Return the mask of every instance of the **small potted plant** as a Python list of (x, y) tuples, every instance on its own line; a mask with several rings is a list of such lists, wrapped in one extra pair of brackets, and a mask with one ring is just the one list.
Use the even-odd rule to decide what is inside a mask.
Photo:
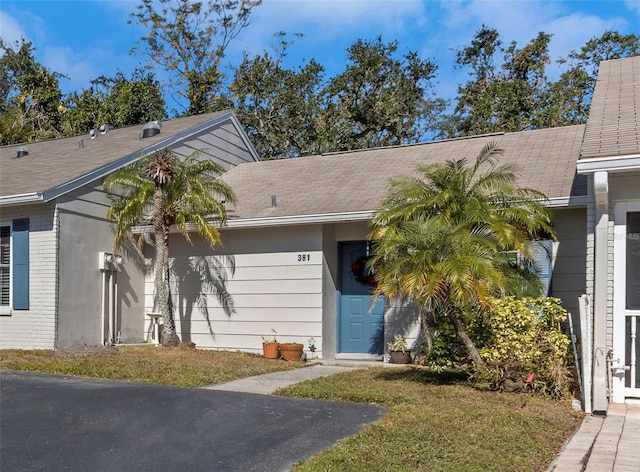
[(280, 343), (280, 349), (281, 357), (285, 360), (300, 360), (302, 357), (304, 345), (301, 343), (289, 342), (291, 343)]
[(277, 332), (275, 328), (272, 328), (273, 335), (269, 337), (262, 336), (263, 346), (263, 354), (264, 358), (273, 359), (278, 359), (280, 356), (279, 347), (280, 345), (277, 340), (276, 337)]
[(407, 348), (407, 344), (406, 340), (404, 336), (400, 334), (396, 334), (393, 339), (388, 345), (391, 361), (396, 364), (410, 364), (412, 360), (411, 355), (411, 351)]

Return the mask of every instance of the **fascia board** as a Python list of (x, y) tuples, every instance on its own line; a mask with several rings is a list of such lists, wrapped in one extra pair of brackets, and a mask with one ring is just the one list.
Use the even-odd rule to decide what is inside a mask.
[(582, 196), (558, 197), (550, 198), (542, 202), (546, 207), (550, 208), (573, 207), (573, 208), (580, 207), (587, 207), (587, 196), (585, 195)]
[(236, 129), (241, 139), (249, 151), (255, 162), (262, 161), (257, 152), (250, 141), (248, 136), (244, 130), (241, 124), (237, 118), (234, 113), (229, 113), (230, 117), (230, 120)]
[(371, 210), (370, 211), (348, 212), (334, 213), (311, 215), (298, 215), (277, 217), (255, 218), (248, 219), (228, 220), (225, 226), (229, 228), (241, 228), (288, 225), (311, 224), (316, 224), (359, 221), (364, 221), (371, 220), (375, 212)]
[(578, 160), (577, 165), (577, 170), (578, 174), (588, 174), (600, 171), (617, 172), (633, 170), (640, 170), (640, 154), (633, 154), (633, 155), (605, 157), (603, 158), (590, 158)]
[(25, 204), (34, 203), (39, 203), (44, 201), (41, 193), (34, 192), (34, 193), (23, 194), (0, 197), (0, 206), (11, 205)]

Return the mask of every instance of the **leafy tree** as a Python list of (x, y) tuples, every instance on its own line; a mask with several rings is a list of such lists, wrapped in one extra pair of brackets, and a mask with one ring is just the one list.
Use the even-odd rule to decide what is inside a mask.
[[(242, 62), (236, 70), (230, 89), (233, 98), (235, 111), (239, 115), (258, 154), (264, 159), (291, 157), (316, 153), (319, 149), (317, 126), (320, 110), (320, 100), (319, 95), (323, 69), (318, 63), (312, 60), (307, 64), (296, 69), (288, 69), (282, 64), (288, 49), (295, 41), (285, 39), (285, 32), (276, 34), (280, 41), (274, 48), (275, 56), (266, 52), (251, 59), (245, 54)], [(301, 38), (302, 34), (296, 34), (296, 38)]]
[[(502, 131), (506, 132), (586, 123), (600, 61), (625, 57), (640, 52), (640, 37), (634, 34), (624, 35), (617, 32), (608, 31), (598, 38), (594, 37), (578, 50), (557, 61), (561, 66), (566, 67), (557, 81), (549, 81), (545, 73), (546, 65), (551, 62), (547, 49), (552, 36), (542, 32), (522, 49), (518, 49), (515, 41), (507, 48), (502, 47), (497, 30), (483, 26), (477, 33), (470, 45), (457, 51), (457, 66), (469, 68), (472, 79), (458, 88), (458, 98), (454, 114), (445, 121), (439, 135), (445, 137), (479, 134)], [(502, 53), (502, 62), (497, 63), (499, 53)]]
[(600, 38), (594, 37), (588, 41), (577, 51), (570, 52), (567, 57), (560, 59), (558, 63), (568, 65), (568, 69), (563, 72), (559, 80), (550, 84), (547, 101), (543, 106), (545, 110), (545, 117), (542, 124), (545, 127), (550, 127), (586, 123), (589, 112), (590, 104), (598, 74), (600, 61), (623, 58), (636, 54), (640, 51), (640, 36), (633, 34), (623, 35), (616, 31), (607, 31)]
[(220, 199), (224, 198), (228, 202), (233, 202), (235, 198), (230, 188), (216, 177), (224, 171), (219, 165), (210, 160), (197, 160), (195, 153), (182, 160), (168, 149), (164, 149), (142, 158), (129, 166), (116, 171), (105, 179), (104, 186), (106, 190), (115, 194), (113, 201), (108, 211), (108, 217), (114, 220), (117, 228), (114, 244), (120, 247), (133, 226), (152, 224), (155, 241), (155, 291), (158, 307), (163, 316), (164, 326), (162, 340), (163, 345), (176, 345), (180, 341), (177, 335), (170, 292), (169, 263), (169, 228), (175, 224), (187, 241), (191, 243), (190, 226), (196, 227), (201, 236), (213, 246), (221, 241), (216, 225), (226, 222), (226, 210)]
[(479, 315), (491, 296), (535, 291), (534, 275), (523, 266), (511, 263), (507, 251), (519, 251), (524, 260), (532, 264), (533, 252), (531, 241), (553, 234), (549, 213), (539, 201), (545, 196), (535, 190), (517, 187), (517, 170), (510, 164), (497, 164), (502, 151), (494, 144), (487, 144), (471, 164), (464, 158), (419, 168), (417, 177), (394, 180), (391, 184), (391, 193), (374, 217), (370, 238), (375, 241), (370, 265), (379, 281), (373, 294), (413, 301), (418, 308), (425, 335), (430, 338), (428, 317), (447, 319), (451, 324), (478, 368), (484, 364), (465, 327), (466, 317)]
[(190, 0), (142, 0), (137, 7), (137, 11), (132, 13), (130, 23), (138, 24), (148, 29), (148, 34), (141, 39), (144, 54), (171, 74), (170, 84), (180, 99), (187, 101), (186, 114), (193, 115), (209, 111), (215, 111), (221, 107), (217, 102), (223, 83), (224, 75), (220, 68), (220, 64), (230, 43), (250, 22), (253, 9), (261, 4), (261, 0), (210, 0), (206, 2), (194, 2)]
[[(458, 88), (458, 97), (455, 111), (447, 130), (449, 135), (475, 135), (501, 131), (508, 132), (519, 131), (537, 127), (539, 120), (539, 105), (546, 91), (546, 82), (545, 67), (550, 61), (548, 50), (551, 35), (542, 32), (524, 47), (518, 50), (515, 40), (506, 48), (501, 48), (501, 41), (496, 30), (483, 25), (469, 46), (458, 51), (456, 61), (460, 67), (469, 67), (472, 79)], [(495, 66), (495, 57), (500, 51), (503, 55), (503, 63), (499, 66)]]
[(433, 62), (421, 59), (416, 52), (410, 52), (399, 58), (395, 58), (398, 48), (397, 40), (385, 44), (379, 35), (374, 41), (358, 40), (347, 49), (347, 68), (340, 74), (331, 79), (323, 91), (323, 114), (319, 132), (327, 150), (334, 151), (412, 143), (418, 141), (428, 129), (434, 118), (444, 107), (444, 101), (434, 99), (429, 95), (437, 67)]
[(80, 92), (73, 92), (67, 100), (66, 127), (66, 134), (81, 134), (105, 124), (114, 127), (119, 127), (147, 122), (161, 119), (165, 117), (165, 103), (159, 83), (151, 72), (146, 72), (140, 69), (136, 69), (128, 80), (119, 70), (113, 78), (101, 76), (91, 81), (91, 86), (87, 89)]
[(23, 38), (12, 45), (0, 39), (0, 144), (4, 145), (25, 142), (35, 141), (62, 136), (61, 123), (65, 110), (59, 85), (59, 80), (63, 75), (51, 71), (36, 61), (32, 44)]

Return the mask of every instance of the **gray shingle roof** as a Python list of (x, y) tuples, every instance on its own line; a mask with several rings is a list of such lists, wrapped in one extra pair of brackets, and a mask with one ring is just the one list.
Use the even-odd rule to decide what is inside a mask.
[[(229, 215), (230, 219), (277, 217), (365, 211), (375, 210), (386, 195), (390, 178), (412, 173), (417, 166), (465, 157), (473, 160), (485, 144), (496, 141), (504, 151), (503, 162), (514, 162), (521, 171), (520, 185), (537, 189), (552, 198), (586, 195), (586, 178), (576, 175), (576, 164), (584, 131), (584, 124), (550, 129), (483, 136), (413, 145), (373, 149), (316, 156), (242, 164), (228, 171), (224, 177), (236, 194), (239, 203)], [(276, 195), (277, 207), (272, 207), (271, 195)]]
[(610, 157), (636, 154), (640, 153), (640, 56), (604, 61), (600, 65), (598, 78), (591, 104), (589, 118), (586, 128), (581, 154), (582, 159), (601, 157)]
[[(228, 111), (209, 114), (191, 116), (162, 122), (162, 133), (138, 141), (138, 134), (142, 135), (144, 125), (133, 126), (110, 130), (106, 135), (99, 135), (91, 140), (89, 134), (73, 137), (0, 147), (0, 197), (43, 192), (74, 180), (104, 166), (132, 156), (138, 157), (147, 153), (145, 149), (186, 132), (195, 129), (200, 125), (231, 116)], [(20, 158), (16, 158), (18, 147), (27, 146), (28, 155)], [(82, 138), (84, 147), (78, 147)]]

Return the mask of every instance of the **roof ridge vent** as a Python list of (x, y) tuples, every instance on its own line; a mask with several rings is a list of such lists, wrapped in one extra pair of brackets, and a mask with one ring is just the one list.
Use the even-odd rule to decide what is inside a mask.
[(108, 125), (104, 124), (100, 126), (99, 130), (100, 134), (104, 134), (108, 133), (110, 129)]
[(20, 158), (29, 154), (26, 146), (20, 146), (17, 150), (16, 158)]
[(154, 136), (161, 132), (162, 125), (161, 121), (157, 120), (155, 121), (151, 121), (144, 125), (143, 130), (142, 139)]

